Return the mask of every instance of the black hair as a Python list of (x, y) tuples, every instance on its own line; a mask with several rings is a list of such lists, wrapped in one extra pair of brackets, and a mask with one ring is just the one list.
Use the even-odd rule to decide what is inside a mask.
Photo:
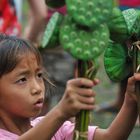
[(20, 56), (24, 54), (33, 53), (36, 57), (37, 61), (39, 65), (42, 65), (42, 61), (41, 56), (37, 48), (34, 47), (29, 41), (19, 38), (12, 36), (8, 36), (4, 34), (5, 35), (1, 34), (0, 35), (0, 77), (5, 74), (11, 72), (16, 66), (19, 62), (21, 57)]

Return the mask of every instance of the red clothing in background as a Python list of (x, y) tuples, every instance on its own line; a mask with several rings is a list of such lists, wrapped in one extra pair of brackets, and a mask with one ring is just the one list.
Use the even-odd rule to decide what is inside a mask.
[(135, 7), (139, 7), (140, 5), (140, 0), (117, 0), (119, 1), (119, 5), (122, 6)]
[(19, 23), (17, 19), (16, 12), (14, 4), (15, 3), (11, 0), (0, 0), (0, 33), (4, 33), (10, 35), (19, 36), (21, 31), (20, 23)]
[(66, 14), (66, 6), (63, 7), (55, 9), (49, 8), (48, 7), (48, 12), (47, 21), (48, 21), (54, 12), (58, 12), (64, 15)]

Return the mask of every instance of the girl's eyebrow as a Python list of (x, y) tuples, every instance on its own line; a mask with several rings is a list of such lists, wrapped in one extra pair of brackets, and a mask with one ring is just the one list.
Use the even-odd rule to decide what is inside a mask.
[(16, 73), (17, 76), (22, 75), (29, 75), (30, 71), (28, 70), (22, 70), (24, 71), (20, 71)]
[[(31, 73), (30, 70), (26, 69), (28, 70), (24, 69), (26, 70), (19, 70), (16, 74), (17, 76), (22, 75), (29, 75)], [(36, 72), (41, 71), (42, 71), (42, 67), (41, 69), (40, 67), (36, 69)]]

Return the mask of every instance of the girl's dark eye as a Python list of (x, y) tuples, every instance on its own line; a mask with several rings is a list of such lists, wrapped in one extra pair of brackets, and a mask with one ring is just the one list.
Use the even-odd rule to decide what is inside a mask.
[(22, 84), (28, 80), (24, 77), (24, 78), (19, 79), (17, 82), (17, 83)]
[(37, 74), (37, 77), (42, 79), (43, 77), (43, 73), (41, 72)]

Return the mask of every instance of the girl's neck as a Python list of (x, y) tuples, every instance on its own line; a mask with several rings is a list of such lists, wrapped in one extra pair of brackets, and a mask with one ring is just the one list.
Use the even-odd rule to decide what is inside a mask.
[(2, 116), (4, 115), (0, 115), (0, 128), (4, 129), (15, 134), (20, 135), (27, 131), (31, 128), (30, 121), (30, 119), (26, 118), (22, 119), (24, 118), (10, 117), (6, 115)]

